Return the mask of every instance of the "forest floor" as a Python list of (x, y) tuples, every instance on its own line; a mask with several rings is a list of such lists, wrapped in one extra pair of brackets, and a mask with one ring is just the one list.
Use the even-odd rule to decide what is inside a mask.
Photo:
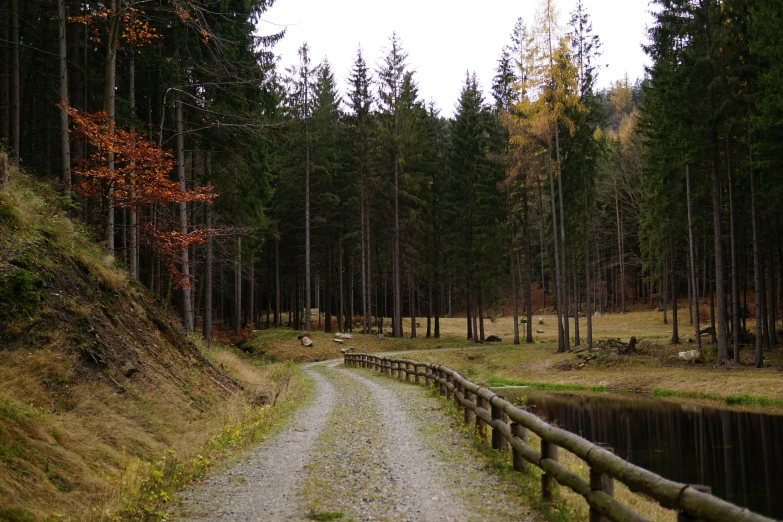
[[(370, 353), (412, 351), (405, 357), (443, 364), (459, 371), (476, 383), (489, 386), (524, 384), (545, 389), (558, 389), (634, 392), (654, 395), (669, 400), (703, 401), (741, 408), (783, 409), (783, 346), (765, 353), (764, 368), (754, 369), (754, 346), (744, 345), (740, 351), (741, 365), (715, 366), (716, 348), (710, 344), (708, 334), (702, 337), (706, 363), (687, 363), (677, 357), (678, 352), (695, 349), (693, 327), (689, 325), (687, 308), (678, 311), (681, 344), (670, 345), (671, 324), (663, 324), (662, 313), (644, 308), (624, 314), (609, 314), (593, 318), (593, 340), (617, 338), (627, 341), (633, 335), (639, 341), (646, 340), (644, 353), (626, 356), (601, 355), (586, 363), (575, 353), (556, 354), (556, 318), (551, 315), (535, 315), (533, 321), (534, 343), (513, 345), (513, 321), (510, 316), (485, 321), (485, 336), (496, 335), (503, 339), (500, 343), (475, 344), (465, 340), (465, 318), (444, 318), (440, 320), (441, 339), (426, 338), (426, 318), (419, 319), (418, 338), (409, 339), (410, 318), (404, 322), (405, 338), (379, 338), (375, 335), (356, 334), (342, 344), (334, 343), (333, 335), (313, 330), (314, 347), (304, 348), (297, 339), (297, 333), (287, 329), (260, 330), (247, 346), (261, 357), (274, 361), (292, 358), (299, 362), (339, 358), (343, 347), (353, 346), (357, 352)], [(583, 339), (586, 325), (584, 317), (579, 321)], [(753, 322), (749, 319), (747, 327), (752, 330)]]

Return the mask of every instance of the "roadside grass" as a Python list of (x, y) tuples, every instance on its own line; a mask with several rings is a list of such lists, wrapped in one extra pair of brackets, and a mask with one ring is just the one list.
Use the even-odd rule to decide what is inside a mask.
[[(216, 346), (203, 352), (213, 365), (220, 367), (224, 373), (238, 380), (245, 391), (218, 404), (205, 414), (199, 425), (188, 431), (195, 435), (177, 449), (169, 448), (150, 461), (135, 460), (127, 463), (123, 471), (122, 479), (117, 485), (111, 507), (100, 516), (110, 519), (145, 520), (158, 520), (168, 518), (168, 510), (176, 507), (167, 505), (174, 492), (200, 479), (214, 466), (228, 463), (245, 449), (276, 433), (310, 394), (311, 384), (301, 372), (287, 363), (262, 364), (234, 349)], [(254, 406), (251, 401), (259, 390), (280, 390), (280, 396), (274, 405)]]
[[(552, 501), (546, 501), (542, 498), (541, 487), (542, 470), (530, 463), (525, 473), (513, 470), (512, 451), (502, 452), (493, 449), (489, 443), (489, 429), (485, 428), (484, 436), (472, 425), (464, 425), (462, 411), (454, 402), (447, 400), (439, 394), (435, 388), (431, 387), (429, 392), (438, 398), (444, 410), (453, 420), (453, 426), (461, 432), (470, 445), (472, 451), (484, 458), (491, 469), (506, 480), (512, 481), (519, 489), (523, 501), (543, 515), (552, 522), (587, 520), (589, 507), (583, 497), (566, 487), (558, 486), (556, 496)], [(622, 483), (615, 481), (615, 498), (646, 519), (656, 522), (677, 521), (677, 512), (663, 508), (656, 502), (642, 495), (632, 492)], [(558, 454), (560, 464), (589, 482), (589, 467), (574, 454), (560, 448)], [(540, 437), (529, 431), (529, 444), (535, 451), (540, 451)]]

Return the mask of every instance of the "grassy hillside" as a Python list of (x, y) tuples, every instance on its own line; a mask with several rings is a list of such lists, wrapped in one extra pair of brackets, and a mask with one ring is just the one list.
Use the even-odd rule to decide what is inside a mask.
[[(166, 501), (169, 491), (201, 474), (217, 458), (247, 442), (258, 439), (306, 392), (303, 382), (288, 365), (258, 365), (230, 351), (218, 349), (208, 354), (223, 371), (218, 371), (138, 284), (132, 283), (64, 212), (53, 189), (17, 175), (10, 191), (0, 194), (0, 520), (38, 520), (46, 517), (77, 516), (82, 519), (155, 517), (156, 508)], [(296, 382), (273, 409), (250, 407), (254, 393), (292, 380)], [(242, 380), (237, 382), (225, 375), (230, 373)]]

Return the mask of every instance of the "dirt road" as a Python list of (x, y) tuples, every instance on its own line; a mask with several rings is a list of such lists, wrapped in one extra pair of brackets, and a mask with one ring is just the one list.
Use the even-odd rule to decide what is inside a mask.
[(484, 463), (469, 450), (464, 436), (451, 430), (451, 419), (441, 411), (441, 403), (423, 388), (385, 378), (364, 370), (347, 370), (334, 362), (318, 365), (310, 365), (304, 369), (317, 385), (313, 402), (302, 408), (285, 430), (248, 453), (238, 464), (205, 480), (177, 497), (173, 520), (211, 520), (270, 521), (315, 520), (400, 521), (534, 520), (530, 510), (520, 502), (514, 488), (486, 469)]

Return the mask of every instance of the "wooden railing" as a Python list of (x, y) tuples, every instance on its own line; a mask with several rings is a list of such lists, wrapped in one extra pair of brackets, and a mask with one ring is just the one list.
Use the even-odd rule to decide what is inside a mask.
[[(581, 437), (547, 423), (535, 415), (510, 403), (490, 390), (469, 381), (456, 371), (441, 365), (406, 359), (348, 352), (344, 357), (345, 366), (371, 369), (391, 377), (436, 386), (441, 394), (457, 403), (464, 410), (464, 423), (473, 424), (484, 434), (486, 427), (491, 427), (492, 447), (498, 450), (512, 449), (514, 470), (525, 471), (530, 463), (542, 470), (542, 493), (545, 499), (552, 498), (558, 484), (566, 486), (583, 497), (589, 506), (591, 522), (606, 520), (618, 522), (646, 520), (614, 498), (614, 480), (624, 483), (631, 491), (645, 495), (666, 508), (678, 511), (678, 521), (771, 521), (771, 519), (725, 501), (710, 494), (708, 488), (680, 483), (667, 479), (624, 460), (612, 453), (610, 449), (596, 445)], [(590, 470), (589, 481), (558, 463), (558, 447), (567, 450), (586, 463)], [(528, 444), (528, 429), (541, 438), (541, 452), (536, 451)]]

